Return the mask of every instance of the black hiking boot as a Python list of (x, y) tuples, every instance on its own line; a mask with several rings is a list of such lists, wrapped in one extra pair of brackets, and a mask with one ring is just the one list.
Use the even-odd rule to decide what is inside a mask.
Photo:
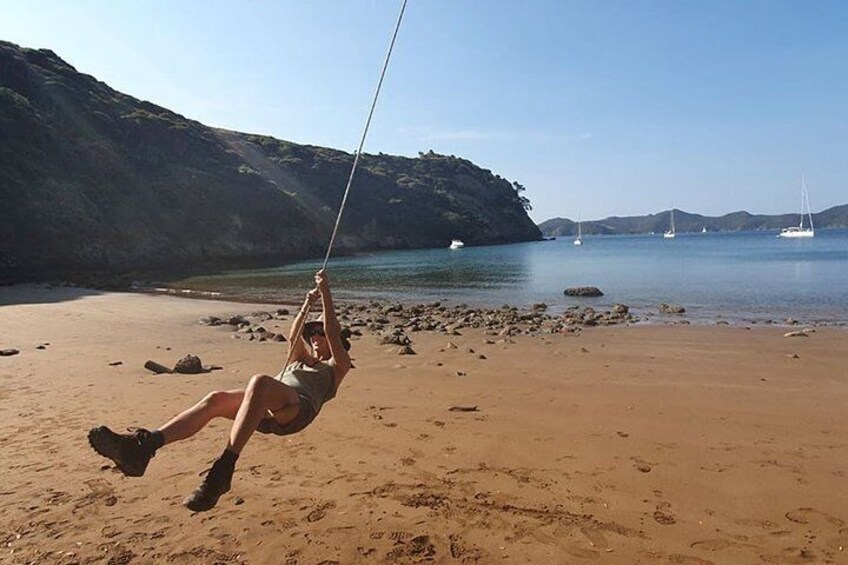
[(152, 443), (151, 432), (144, 429), (137, 429), (129, 434), (117, 434), (104, 425), (89, 430), (88, 439), (91, 446), (97, 453), (113, 461), (118, 469), (126, 476), (139, 477), (143, 475), (150, 460), (154, 455), (156, 450)]
[(211, 509), (216, 505), (219, 498), (230, 490), (233, 471), (232, 467), (228, 467), (219, 460), (216, 460), (201, 484), (194, 492), (185, 499), (183, 503), (186, 507), (195, 512), (207, 511)]

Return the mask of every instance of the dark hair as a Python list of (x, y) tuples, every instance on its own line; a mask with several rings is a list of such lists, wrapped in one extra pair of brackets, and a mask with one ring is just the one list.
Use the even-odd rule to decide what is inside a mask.
[[(310, 321), (304, 325), (301, 338), (308, 342), (311, 337), (316, 334), (325, 335), (324, 333), (323, 322), (319, 321)], [(350, 351), (351, 344), (347, 337), (346, 333), (350, 333), (342, 330), (341, 335), (341, 341), (346, 351)], [(321, 330), (316, 331), (319, 327)]]

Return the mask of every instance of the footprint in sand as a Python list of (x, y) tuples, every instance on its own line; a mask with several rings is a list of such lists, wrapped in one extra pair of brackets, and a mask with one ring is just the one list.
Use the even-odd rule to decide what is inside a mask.
[(671, 514), (658, 509), (653, 514), (653, 519), (658, 523), (662, 525), (671, 525), (676, 523), (676, 518)]
[(811, 524), (817, 526), (823, 526), (828, 525), (840, 528), (845, 526), (845, 522), (838, 518), (812, 508), (807, 507), (803, 507), (786, 513), (786, 518), (791, 521), (800, 524)]
[(429, 560), (435, 557), (437, 552), (435, 547), (428, 535), (419, 535), (408, 541), (397, 541), (395, 547), (385, 555), (390, 561), (404, 561), (408, 559), (420, 560), (425, 559)]
[(329, 501), (317, 507), (310, 512), (306, 517), (306, 521), (311, 523), (316, 522), (322, 519), (326, 516), (326, 511), (332, 509), (336, 507), (336, 503), (333, 501)]
[(681, 554), (673, 554), (669, 556), (668, 560), (670, 563), (686, 565), (715, 565), (712, 561), (706, 560), (698, 557), (685, 555)]
[(690, 544), (690, 547), (694, 549), (699, 549), (713, 552), (723, 550), (736, 544), (727, 540), (718, 538), (719, 539), (711, 539), (696, 541)]
[(449, 548), (451, 556), (455, 559), (459, 559), (465, 562), (473, 561), (476, 562), (482, 558), (482, 553), (480, 549), (476, 548), (467, 548), (464, 543), (461, 536), (457, 534), (451, 534), (449, 537)]

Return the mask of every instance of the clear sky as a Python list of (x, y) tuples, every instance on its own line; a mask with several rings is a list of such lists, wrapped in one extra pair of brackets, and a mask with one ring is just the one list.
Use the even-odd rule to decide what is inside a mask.
[[(672, 207), (712, 215), (743, 209), (757, 213), (790, 212), (798, 208), (800, 175), (807, 177), (813, 211), (848, 202), (848, 1), (681, 0), (675, 1), (410, 0), (365, 151), (413, 156), (427, 150), (464, 157), (526, 186), (536, 222), (557, 216), (591, 218), (649, 213)], [(89, 1), (0, 0), (0, 38), (26, 47), (49, 48), (77, 68), (132, 96), (150, 101), (207, 124), (351, 151), (356, 148), (400, 4), (396, 0), (200, 1), (154, 0)]]

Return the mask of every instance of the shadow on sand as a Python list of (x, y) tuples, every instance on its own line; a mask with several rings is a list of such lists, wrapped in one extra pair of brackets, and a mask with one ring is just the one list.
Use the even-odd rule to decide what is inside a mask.
[(101, 291), (85, 288), (61, 286), (42, 284), (15, 284), (17, 285), (0, 286), (0, 307), (15, 305), (38, 304), (45, 304), (63, 302), (79, 299), (88, 296), (93, 296), (105, 294)]

